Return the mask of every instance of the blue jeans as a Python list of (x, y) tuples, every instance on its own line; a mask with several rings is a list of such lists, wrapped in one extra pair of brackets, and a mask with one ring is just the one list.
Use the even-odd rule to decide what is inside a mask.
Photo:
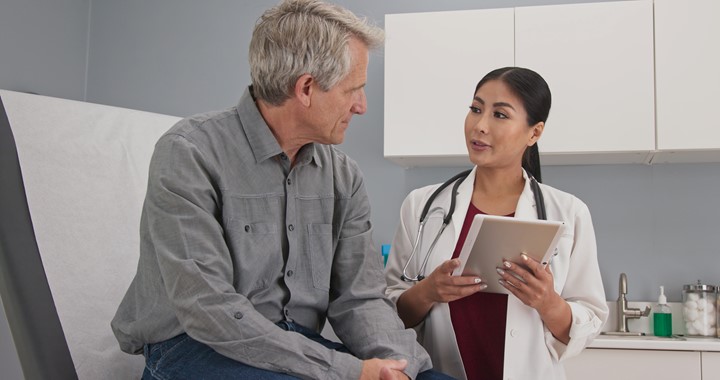
[[(194, 340), (185, 333), (163, 342), (145, 345), (144, 351), (147, 363), (141, 380), (150, 380), (211, 379), (246, 379), (269, 380), (285, 380), (298, 378), (289, 375), (256, 368), (239, 362), (221, 355), (208, 346)], [(294, 323), (282, 321), (277, 325), (286, 330), (296, 332), (331, 349), (346, 353), (350, 353), (342, 344), (330, 341), (314, 331)], [(429, 370), (418, 374), (417, 380), (443, 380), (452, 378), (436, 371)]]

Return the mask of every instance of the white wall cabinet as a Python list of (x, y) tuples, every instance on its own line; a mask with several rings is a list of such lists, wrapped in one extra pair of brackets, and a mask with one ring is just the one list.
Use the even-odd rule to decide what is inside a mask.
[(464, 137), (464, 120), (472, 100), (476, 83), (489, 71), (499, 67), (512, 66), (514, 62), (513, 39), (513, 9), (494, 9), (486, 10), (400, 14), (386, 15), (385, 22), (386, 35), (385, 52), (385, 105), (384, 156), (404, 166), (429, 166), (441, 164), (469, 165)]
[(545, 135), (540, 141), (543, 164), (563, 164), (647, 162), (655, 146), (654, 134), (652, 1), (634, 1), (467, 11), (386, 15), (385, 84), (385, 157), (406, 166), (432, 166), (468, 163), (463, 131), (464, 120), (475, 84), (491, 69), (515, 65), (533, 68), (546, 78), (553, 92), (553, 104)]
[(655, 46), (657, 121), (657, 147), (659, 151), (653, 158), (652, 162), (667, 162), (720, 161), (720, 118), (716, 112), (720, 101), (720, 38), (720, 3), (716, 0), (655, 0), (654, 8), (655, 16)]
[(464, 165), (468, 163), (463, 133), (463, 124), (469, 97), (480, 77), (492, 69), (510, 65), (529, 67), (541, 73), (549, 83), (553, 94), (553, 107), (540, 147), (543, 164), (663, 163), (668, 162), (720, 162), (720, 119), (714, 110), (720, 102), (720, 22), (720, 2), (713, 0), (641, 0), (466, 11), (386, 15), (387, 42), (385, 56), (385, 156), (404, 166), (431, 166)]
[(539, 144), (543, 164), (586, 163), (647, 162), (648, 156), (655, 148), (653, 48), (653, 12), (651, 0), (526, 7), (515, 8), (515, 62), (517, 66), (532, 68), (543, 76), (551, 87), (553, 102), (547, 126)]
[[(720, 353), (714, 353), (687, 351), (637, 350), (609, 349), (587, 349), (578, 356), (571, 358), (564, 362), (567, 380), (631, 380), (642, 379), (665, 380), (699, 380), (714, 379), (718, 377), (703, 377), (703, 365), (705, 361), (701, 359), (702, 355), (708, 354), (713, 355), (720, 355)], [(713, 373), (717, 376), (717, 372)]]

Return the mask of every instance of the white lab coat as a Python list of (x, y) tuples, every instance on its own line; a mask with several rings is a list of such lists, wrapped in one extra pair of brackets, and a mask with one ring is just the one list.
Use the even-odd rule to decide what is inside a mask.
[[(572, 311), (572, 321), (569, 344), (565, 345), (553, 337), (541, 320), (536, 310), (525, 305), (513, 295), (509, 295), (506, 325), (504, 360), (504, 379), (565, 379), (564, 370), (560, 362), (581, 352), (600, 331), (609, 315), (597, 259), (596, 240), (589, 210), (583, 202), (574, 196), (540, 183), (544, 197), (547, 219), (564, 221), (567, 226), (558, 246), (559, 252), (550, 265), (553, 273), (555, 290), (569, 303)], [(386, 267), (387, 295), (394, 301), (413, 284), (401, 280), (402, 271), (418, 233), (420, 214), (427, 200), (439, 184), (414, 190), (406, 198), (401, 207), (401, 219), (394, 238)], [(435, 369), (461, 379), (466, 377), (454, 332), (447, 303), (434, 305), (422, 324), (416, 327), (419, 342), (429, 351)], [(471, 199), (476, 167), (459, 187), (455, 212), (451, 222), (443, 233), (429, 259), (426, 276), (443, 262), (451, 258)], [(408, 268), (408, 274), (413, 277), (418, 271), (427, 249), (442, 223), (441, 213), (434, 213), (428, 218), (422, 243), (423, 251), (415, 256)], [(515, 218), (537, 219), (536, 205), (527, 175), (523, 170), (526, 182), (515, 212)], [(451, 185), (434, 200), (433, 206), (449, 207)], [(486, 281), (497, 281), (495, 277), (482, 279)]]

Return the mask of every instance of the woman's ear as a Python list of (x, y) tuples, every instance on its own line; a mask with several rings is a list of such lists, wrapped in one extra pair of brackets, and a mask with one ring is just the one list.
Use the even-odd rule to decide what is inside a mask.
[(310, 106), (313, 93), (314, 78), (309, 74), (302, 74), (297, 80), (295, 84), (294, 91), (295, 96), (300, 102), (300, 103), (306, 107)]
[(529, 140), (527, 144), (527, 146), (531, 146), (533, 145), (538, 141), (542, 134), (544, 130), (544, 122), (541, 121), (531, 127), (532, 133)]

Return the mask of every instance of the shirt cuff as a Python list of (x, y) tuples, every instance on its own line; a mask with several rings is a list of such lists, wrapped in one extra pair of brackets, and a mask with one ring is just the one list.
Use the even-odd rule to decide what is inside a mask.
[(345, 354), (339, 353), (334, 359), (332, 364), (328, 370), (327, 380), (332, 380), (359, 379), (362, 372), (363, 361), (349, 354)]
[(569, 333), (570, 340), (567, 345), (556, 339), (549, 330), (545, 327), (545, 336), (546, 344), (553, 358), (559, 361), (578, 355), (594, 338), (601, 330), (603, 323), (596, 315), (583, 306), (569, 301), (572, 315), (572, 321)]

